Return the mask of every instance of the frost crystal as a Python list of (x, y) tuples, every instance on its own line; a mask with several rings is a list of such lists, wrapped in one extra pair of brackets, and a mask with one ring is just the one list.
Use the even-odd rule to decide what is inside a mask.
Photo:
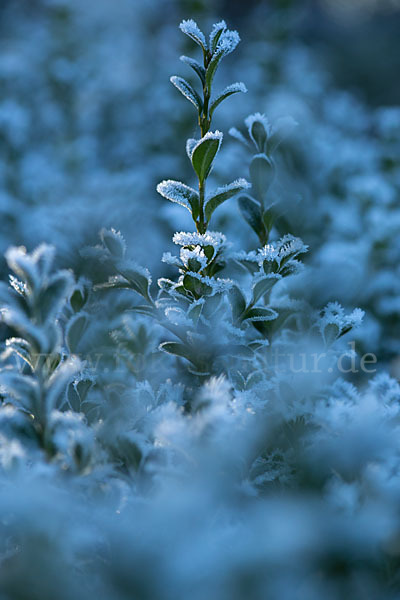
[(23, 296), (26, 295), (27, 291), (27, 287), (25, 283), (18, 280), (15, 276), (11, 275), (9, 277), (9, 281), (11, 286), (16, 292)]
[(226, 30), (227, 28), (226, 22), (223, 19), (219, 22), (214, 24), (211, 32), (209, 38), (209, 47), (212, 48), (216, 35), (222, 30)]
[(194, 148), (198, 143), (199, 140), (193, 138), (189, 138), (186, 143), (186, 151), (189, 159), (191, 160), (192, 155)]
[(305, 245), (300, 238), (296, 238), (290, 235), (286, 235), (280, 240), (274, 244), (268, 244), (257, 251), (252, 251), (248, 253), (241, 251), (234, 254), (234, 258), (237, 260), (243, 260), (253, 262), (262, 265), (265, 260), (270, 261), (277, 261), (278, 265), (285, 258), (289, 256), (293, 258), (299, 254), (304, 253), (308, 251), (308, 246)]
[(202, 247), (210, 245), (214, 247), (216, 252), (227, 244), (225, 235), (219, 232), (208, 231), (204, 234), (200, 234), (196, 232), (176, 232), (173, 237), (173, 242), (178, 245), (185, 246), (202, 246)]
[(177, 257), (173, 255), (169, 252), (164, 252), (162, 258), (162, 262), (173, 266), (180, 267), (181, 265), (179, 260), (178, 257)]
[(183, 264), (187, 267), (189, 266), (189, 260), (194, 259), (200, 263), (200, 270), (206, 267), (208, 262), (207, 258), (204, 253), (204, 252), (200, 246), (196, 246), (195, 250), (190, 250), (186, 248), (181, 248), (180, 255), (181, 260)]
[(238, 189), (238, 191), (251, 188), (251, 184), (243, 178), (239, 178), (231, 183), (224, 186), (219, 187), (207, 196), (207, 202), (211, 198), (232, 190)]
[(207, 43), (204, 34), (203, 34), (195, 21), (191, 19), (187, 20), (183, 20), (180, 24), (179, 27), (181, 31), (187, 35), (197, 43), (207, 49)]
[(229, 54), (235, 50), (240, 41), (240, 37), (237, 31), (225, 30), (221, 35), (217, 45), (216, 52), (217, 54), (221, 54), (225, 56)]

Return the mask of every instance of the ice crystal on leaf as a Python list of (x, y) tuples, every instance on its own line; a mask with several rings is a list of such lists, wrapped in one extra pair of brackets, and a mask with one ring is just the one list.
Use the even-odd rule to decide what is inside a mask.
[(199, 148), (201, 144), (207, 140), (218, 140), (218, 151), (221, 145), (223, 137), (223, 133), (217, 130), (214, 132), (210, 131), (206, 133), (204, 137), (199, 140), (189, 139), (186, 147), (188, 155), (192, 161), (194, 153), (198, 147)]
[(215, 250), (219, 250), (227, 246), (226, 236), (220, 232), (208, 231), (204, 234), (194, 233), (188, 232), (176, 232), (173, 237), (173, 242), (178, 245), (185, 246), (213, 246)]
[(221, 35), (217, 44), (216, 50), (216, 54), (221, 54), (225, 56), (233, 52), (236, 48), (240, 41), (240, 37), (237, 31), (224, 30)]
[(188, 36), (205, 49), (207, 49), (207, 43), (204, 35), (201, 31), (196, 22), (192, 19), (188, 19), (181, 22), (179, 26), (180, 30)]

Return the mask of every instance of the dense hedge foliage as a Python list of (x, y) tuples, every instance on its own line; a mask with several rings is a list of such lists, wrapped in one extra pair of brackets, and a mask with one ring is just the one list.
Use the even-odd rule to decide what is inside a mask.
[(3, 282), (0, 287), (0, 600), (141, 599), (291, 600), (394, 599), (399, 596), (400, 516), (399, 258), (400, 107), (372, 108), (334, 85), (312, 51), (288, 35), (295, 12), (277, 7), (288, 21), (270, 20), (274, 36), (260, 32), (254, 8), (254, 35), (240, 46), (240, 35), (222, 20), (208, 26), (207, 9), (203, 29), (190, 17), (174, 28), (159, 15), (179, 5), (160, 0), (139, 4), (120, 0), (113, 11), (107, 4), (39, 0), (32, 14), (10, 2), (3, 7), (3, 24), (12, 25), (0, 54), (0, 217)]

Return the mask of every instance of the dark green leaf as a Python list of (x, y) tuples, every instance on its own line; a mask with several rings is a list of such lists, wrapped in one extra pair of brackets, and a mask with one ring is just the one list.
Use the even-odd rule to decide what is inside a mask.
[(214, 211), (218, 206), (238, 193), (250, 187), (250, 184), (244, 179), (239, 179), (226, 186), (219, 188), (212, 193), (208, 198), (205, 207), (205, 215), (207, 223), (210, 219)]
[(158, 184), (157, 189), (158, 193), (167, 199), (183, 206), (190, 211), (194, 220), (198, 219), (199, 213), (199, 195), (197, 191), (181, 182), (172, 180), (166, 180)]
[(210, 172), (213, 162), (218, 151), (222, 140), (222, 136), (219, 132), (213, 133), (210, 132), (196, 144), (193, 150), (191, 160), (194, 169), (199, 178), (200, 182), (204, 182)]
[(265, 277), (259, 280), (254, 284), (253, 289), (253, 298), (252, 300), (253, 304), (256, 304), (260, 298), (264, 296), (268, 292), (270, 291), (275, 284), (279, 278), (279, 276), (274, 277)]
[(184, 79), (180, 77), (176, 76), (172, 76), (170, 79), (171, 82), (184, 96), (187, 99), (196, 107), (199, 112), (201, 112), (203, 105), (202, 101), (200, 97), (194, 88)]
[(220, 103), (233, 94), (241, 92), (246, 94), (247, 90), (246, 87), (242, 82), (232, 84), (227, 87), (212, 101), (209, 112), (211, 117), (213, 113)]
[(228, 299), (230, 303), (232, 312), (233, 319), (236, 321), (244, 313), (246, 306), (246, 300), (242, 293), (240, 289), (237, 285), (233, 285), (230, 289), (228, 295)]
[(181, 55), (180, 60), (192, 68), (200, 78), (202, 82), (203, 86), (205, 82), (205, 68), (197, 61), (196, 60), (186, 56), (182, 56)]
[(261, 212), (260, 205), (256, 201), (251, 198), (247, 196), (243, 196), (239, 198), (239, 207), (241, 212), (243, 216), (246, 221), (259, 237), (263, 234), (264, 230), (263, 224), (261, 218)]
[(256, 198), (261, 204), (264, 204), (269, 188), (273, 181), (275, 172), (274, 166), (271, 160), (264, 154), (259, 154), (254, 157), (250, 165), (250, 175), (253, 191)]

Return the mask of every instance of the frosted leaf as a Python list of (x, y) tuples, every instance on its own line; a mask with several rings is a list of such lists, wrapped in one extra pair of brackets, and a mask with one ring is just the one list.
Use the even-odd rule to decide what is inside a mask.
[(274, 124), (272, 130), (272, 134), (271, 139), (269, 145), (269, 152), (273, 152), (280, 144), (284, 139), (288, 137), (297, 126), (298, 124), (292, 117), (286, 116), (278, 119)]
[(8, 249), (5, 255), (9, 267), (17, 274), (19, 278), (23, 280), (32, 291), (37, 291), (40, 287), (40, 278), (35, 259), (27, 253), (25, 248), (21, 246), (22, 247), (12, 247)]
[(177, 76), (173, 76), (169, 78), (171, 82), (199, 111), (202, 109), (202, 102), (199, 95), (189, 83), (184, 79)]
[(342, 306), (337, 302), (331, 302), (324, 308), (323, 315), (320, 320), (319, 327), (322, 335), (327, 343), (330, 343), (342, 335), (346, 333), (351, 329), (360, 325), (365, 314), (363, 310), (356, 308), (350, 315), (346, 315)]
[(253, 127), (255, 123), (260, 123), (263, 128), (265, 132), (266, 137), (269, 138), (272, 133), (272, 127), (269, 121), (264, 114), (259, 113), (255, 113), (248, 116), (245, 120), (245, 124), (248, 129), (249, 135), (253, 142), (257, 145), (258, 143), (254, 136)]
[(182, 32), (187, 35), (204, 49), (207, 49), (207, 43), (204, 35), (200, 29), (195, 21), (191, 19), (187, 20), (184, 20), (180, 23), (179, 27)]
[(293, 129), (298, 126), (298, 122), (292, 117), (289, 115), (287, 116), (278, 118), (274, 123), (272, 129), (272, 133), (274, 134), (277, 132), (282, 130), (289, 131)]
[(208, 231), (204, 234), (200, 234), (196, 232), (176, 232), (173, 237), (173, 242), (178, 245), (185, 246), (205, 246), (212, 245), (216, 251), (226, 246), (227, 243), (225, 235), (219, 232)]
[(211, 131), (207, 132), (204, 137), (199, 140), (196, 141), (196, 143), (191, 150), (191, 152), (190, 157), (192, 158), (194, 151), (205, 141), (209, 139), (218, 140), (219, 142), (219, 147), (220, 147), (223, 137), (223, 133), (217, 130), (215, 132), (211, 132)]
[(47, 409), (53, 408), (56, 406), (57, 402), (65, 391), (66, 385), (76, 376), (83, 366), (78, 357), (72, 356), (62, 363), (51, 376), (45, 384)]
[(216, 53), (222, 53), (224, 57), (229, 54), (235, 50), (240, 41), (240, 37), (237, 31), (233, 30), (224, 30), (221, 35), (216, 48)]
[(269, 308), (260, 307), (260, 308), (256, 307), (250, 309), (246, 314), (246, 320), (253, 322), (263, 322), (267, 321), (274, 320), (279, 316), (277, 312), (273, 309), (269, 307)]
[(231, 127), (229, 130), (229, 135), (230, 135), (237, 140), (247, 146), (249, 146), (248, 142), (241, 132), (236, 128), (235, 127)]
[(203, 141), (211, 139), (214, 140), (219, 140), (221, 143), (224, 136), (225, 135), (221, 132), (223, 131), (208, 131), (205, 136), (201, 138), (202, 139), (197, 142), (196, 146), (200, 144), (200, 142), (205, 142)]
[(42, 352), (47, 352), (52, 341), (46, 337), (46, 332), (43, 328), (33, 324), (29, 318), (20, 310), (11, 308), (1, 309), (1, 315), (3, 322), (16, 331), (17, 331), (22, 338), (28, 341)]
[(206, 71), (206, 83), (208, 90), (211, 90), (212, 82), (219, 64), (223, 57), (231, 53), (236, 47), (240, 40), (239, 34), (235, 31), (225, 30), (221, 34), (211, 60)]
[(125, 255), (126, 249), (126, 243), (121, 233), (113, 228), (109, 230), (103, 228), (100, 232), (100, 237), (103, 243), (112, 255), (116, 258), (121, 258)]
[(233, 281), (229, 279), (215, 278), (200, 275), (199, 273), (193, 271), (189, 271), (185, 274), (197, 279), (202, 283), (212, 288), (212, 295), (218, 293), (226, 292), (234, 285)]
[(247, 189), (251, 188), (251, 184), (244, 178), (240, 178), (228, 184), (224, 185), (217, 188), (212, 194), (208, 195), (207, 199), (208, 201), (210, 197), (214, 197), (215, 195), (222, 194), (235, 190), (243, 189)]
[(306, 253), (309, 247), (303, 243), (302, 239), (292, 236), (291, 234), (287, 234), (278, 242), (276, 247), (279, 264), (283, 258), (290, 256), (293, 258), (297, 256), (302, 253)]
[(257, 251), (252, 251), (247, 253), (243, 251), (237, 252), (233, 254), (233, 259), (257, 263), (261, 266), (264, 261), (276, 261), (279, 266), (283, 259), (289, 257), (292, 259), (300, 254), (308, 251), (308, 247), (303, 243), (301, 239), (288, 234), (273, 244), (268, 244)]
[(140, 265), (131, 259), (127, 259), (119, 263), (119, 269), (121, 270), (121, 274), (128, 279), (130, 279), (131, 271), (136, 273), (144, 277), (151, 283), (152, 279), (150, 272), (147, 268)]
[(172, 266), (181, 267), (181, 262), (180, 264), (179, 258), (173, 255), (169, 252), (164, 252), (162, 258), (162, 262), (163, 262)]
[(346, 317), (346, 324), (347, 326), (351, 325), (351, 327), (356, 327), (360, 326), (362, 322), (366, 312), (359, 308), (355, 308), (350, 315)]
[(157, 185), (157, 192), (165, 198), (171, 201), (179, 204), (183, 206), (193, 213), (196, 213), (196, 207), (198, 203), (198, 193), (192, 188), (178, 181), (170, 180), (165, 180)]
[(228, 97), (233, 94), (241, 92), (243, 93), (247, 93), (247, 89), (243, 82), (237, 82), (228, 86), (213, 99), (211, 103), (210, 110), (210, 115), (212, 115), (214, 111), (221, 102)]
[(212, 51), (213, 49), (215, 44), (214, 43), (216, 38), (220, 32), (224, 31), (227, 27), (226, 23), (223, 19), (219, 22), (214, 24), (211, 32), (209, 38), (209, 47)]
[(220, 204), (234, 196), (238, 193), (242, 191), (251, 187), (251, 184), (244, 179), (240, 178), (231, 183), (224, 186), (218, 188), (207, 197), (205, 207), (205, 214), (207, 221), (209, 221), (213, 212)]
[(204, 85), (205, 79), (205, 68), (196, 60), (192, 58), (182, 55), (181, 57), (180, 55), (180, 60), (189, 66), (197, 73), (201, 80)]
[(203, 182), (207, 177), (212, 169), (213, 163), (220, 148), (223, 136), (223, 135), (219, 130), (214, 132), (209, 132), (201, 139), (197, 143), (193, 148), (191, 155), (191, 159), (192, 165), (200, 181)]

